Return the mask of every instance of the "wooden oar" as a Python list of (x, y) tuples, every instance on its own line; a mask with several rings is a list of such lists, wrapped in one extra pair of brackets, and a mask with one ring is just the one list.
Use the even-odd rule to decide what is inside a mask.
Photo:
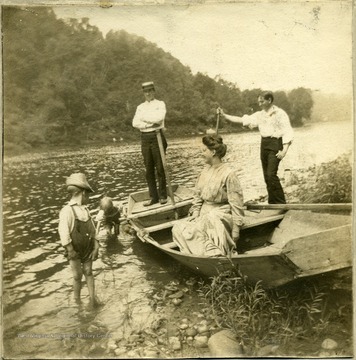
[(286, 204), (252, 204), (246, 203), (245, 206), (247, 210), (300, 210), (333, 211), (352, 211), (352, 203), (328, 203), (322, 204), (324, 203), (308, 204), (292, 204), (294, 203)]
[[(160, 152), (162, 162), (166, 179), (166, 180), (168, 187), (168, 193), (171, 199), (172, 203), (172, 204), (175, 208), (175, 202), (174, 195), (171, 184), (166, 161), (165, 153), (162, 140), (161, 134), (161, 130), (156, 130), (156, 134)], [(178, 213), (176, 209), (175, 212), (175, 218), (178, 219)]]

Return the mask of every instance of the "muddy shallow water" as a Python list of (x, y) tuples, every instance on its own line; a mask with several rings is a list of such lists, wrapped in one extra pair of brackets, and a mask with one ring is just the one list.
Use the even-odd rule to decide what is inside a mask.
[[(79, 307), (73, 303), (71, 272), (63, 255), (57, 232), (59, 210), (68, 199), (64, 185), (65, 177), (76, 171), (85, 172), (96, 191), (91, 200), (90, 209), (94, 212), (98, 205), (98, 197), (104, 193), (116, 200), (125, 200), (129, 192), (145, 189), (144, 172), (139, 145), (111, 146), (54, 153), (46, 155), (29, 155), (5, 160), (4, 169), (3, 204), (4, 229), (3, 234), (4, 345), (6, 357), (34, 358), (67, 357), (83, 357), (88, 355), (91, 346), (97, 342), (103, 342), (113, 336), (119, 337), (135, 329), (140, 329), (156, 320), (159, 313), (152, 305), (152, 296), (166, 285), (175, 282), (183, 285), (194, 275), (180, 268), (178, 264), (132, 237), (126, 237), (122, 242), (114, 241), (101, 248), (100, 257), (94, 264), (96, 291), (103, 306), (94, 311), (87, 311), (85, 307), (88, 297), (86, 285), (82, 289), (83, 306)], [(281, 163), (280, 174), (283, 179), (285, 168), (294, 171), (335, 159), (339, 155), (352, 149), (352, 125), (347, 123), (324, 123), (296, 130), (295, 140), (285, 160)], [(227, 161), (240, 172), (240, 179), (246, 201), (266, 194), (259, 159), (259, 135), (252, 133), (224, 135), (224, 140), (228, 147)], [(192, 186), (203, 165), (201, 155), (201, 138), (182, 139), (169, 142), (167, 157), (172, 182)], [(191, 304), (198, 304), (198, 297), (190, 292)]]

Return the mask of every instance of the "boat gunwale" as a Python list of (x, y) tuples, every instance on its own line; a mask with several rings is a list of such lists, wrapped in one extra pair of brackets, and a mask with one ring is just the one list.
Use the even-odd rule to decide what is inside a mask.
[[(262, 257), (284, 255), (288, 256), (288, 252), (283, 251), (288, 243), (301, 239), (305, 238), (305, 236), (311, 236), (322, 233), (326, 233), (336, 229), (347, 228), (351, 227), (351, 223), (333, 227), (320, 231), (315, 231), (305, 235), (294, 237), (283, 243), (281, 247), (278, 246), (278, 243), (271, 243), (267, 246), (263, 246), (253, 249), (247, 251), (241, 254), (233, 254), (230, 256), (217, 256), (211, 257), (204, 255), (199, 255), (186, 253), (182, 253), (181, 251), (170, 248), (163, 246), (166, 244), (161, 244), (157, 241), (148, 233), (142, 236), (139, 232), (145, 231), (145, 227), (135, 223), (134, 219), (130, 219), (130, 223), (134, 226), (138, 237), (141, 241), (145, 243), (149, 243), (165, 252), (170, 252), (174, 254), (178, 254), (182, 256), (186, 256), (194, 258), (213, 259), (217, 259), (232, 258), (236, 259), (240, 258), (257, 257)], [(271, 222), (277, 221), (279, 220), (275, 218), (271, 218)], [(263, 253), (262, 250), (265, 249), (269, 249), (269, 252)], [(265, 224), (269, 222), (265, 222), (261, 224), (257, 224), (256, 227)], [(250, 226), (245, 229), (250, 229), (254, 226)], [(289, 212), (287, 211), (286, 213), (282, 214), (283, 216)], [(184, 218), (180, 219), (184, 221)], [(261, 252), (260, 254), (256, 252)], [(168, 228), (164, 229), (167, 230)]]

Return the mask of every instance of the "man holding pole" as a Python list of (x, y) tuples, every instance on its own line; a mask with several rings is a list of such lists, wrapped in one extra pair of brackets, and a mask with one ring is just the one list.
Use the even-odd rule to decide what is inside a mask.
[(273, 104), (274, 98), (271, 92), (266, 91), (261, 93), (258, 98), (258, 102), (262, 110), (250, 115), (245, 115), (241, 117), (228, 115), (223, 112), (219, 107), (218, 111), (228, 120), (251, 128), (258, 127), (261, 135), (261, 145), (260, 154), (263, 171), (264, 179), (267, 186), (268, 200), (268, 204), (285, 204), (286, 202), (284, 193), (279, 179), (277, 174), (279, 163), (286, 155), (293, 138), (293, 130), (291, 126), (289, 118), (286, 112)]
[[(146, 180), (148, 185), (150, 200), (143, 205), (148, 206), (158, 203), (163, 204), (167, 204), (167, 194), (165, 170), (162, 159), (167, 147), (167, 143), (162, 130), (164, 127), (164, 121), (166, 113), (166, 107), (164, 102), (159, 100), (155, 99), (155, 88), (153, 82), (144, 82), (142, 86), (143, 93), (146, 101), (138, 106), (132, 124), (133, 126), (141, 131), (141, 149), (146, 170)], [(158, 184), (158, 191), (156, 182), (155, 169), (157, 170)], [(159, 142), (161, 143), (162, 151), (160, 151), (160, 146)]]

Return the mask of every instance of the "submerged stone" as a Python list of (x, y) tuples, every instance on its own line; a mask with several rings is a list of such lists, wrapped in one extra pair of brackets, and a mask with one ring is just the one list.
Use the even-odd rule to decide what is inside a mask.
[(173, 300), (172, 298), (172, 303), (176, 306), (180, 305), (182, 302), (182, 300), (178, 298), (174, 298)]
[(143, 352), (143, 356), (146, 357), (153, 358), (157, 358), (158, 352), (157, 350), (153, 349), (145, 349)]
[(198, 333), (200, 334), (208, 332), (209, 330), (208, 326), (205, 324), (201, 324), (203, 325), (199, 325), (197, 328)]
[(178, 337), (169, 337), (169, 343), (172, 349), (176, 351), (176, 350), (180, 350), (181, 348), (181, 343)]
[(230, 330), (223, 330), (211, 336), (208, 342), (208, 345), (211, 356), (216, 357), (233, 357), (242, 355), (243, 351), (242, 347), (239, 343), (234, 333)]
[(194, 328), (188, 328), (186, 331), (187, 336), (189, 336), (193, 337), (197, 334), (197, 330)]
[(277, 345), (266, 345), (259, 349), (256, 356), (263, 357), (275, 354), (277, 350), (280, 347)]
[(114, 350), (115, 355), (117, 356), (121, 356), (125, 354), (126, 354), (126, 349), (124, 348), (118, 348)]
[(181, 291), (179, 291), (177, 292), (172, 294), (168, 296), (168, 297), (173, 299), (178, 298), (176, 299), (181, 298), (184, 296), (184, 293)]
[(111, 339), (112, 340), (109, 340), (107, 345), (108, 349), (113, 350), (115, 350), (117, 347), (116, 341)]
[(180, 323), (179, 327), (182, 331), (183, 330), (187, 329), (189, 325), (185, 323), (181, 324)]
[(322, 343), (321, 347), (326, 350), (333, 350), (337, 348), (338, 347), (338, 343), (332, 339), (328, 338), (326, 339), (322, 342)]
[(201, 348), (208, 347), (208, 338), (207, 336), (203, 336), (197, 335), (194, 339), (194, 346), (198, 348)]

